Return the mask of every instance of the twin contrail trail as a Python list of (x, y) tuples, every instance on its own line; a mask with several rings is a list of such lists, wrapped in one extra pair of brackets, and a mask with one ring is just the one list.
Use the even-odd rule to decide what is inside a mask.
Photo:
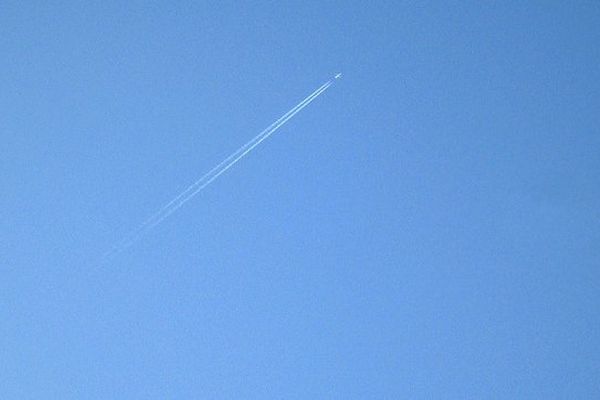
[(112, 248), (105, 256), (106, 257), (119, 253), (138, 241), (142, 236), (164, 220), (188, 201), (205, 188), (250, 152), (263, 141), (269, 137), (294, 116), (313, 101), (331, 86), (335, 80), (340, 78), (341, 74), (338, 73), (335, 77), (326, 82), (265, 129), (205, 174), (150, 217), (143, 223)]

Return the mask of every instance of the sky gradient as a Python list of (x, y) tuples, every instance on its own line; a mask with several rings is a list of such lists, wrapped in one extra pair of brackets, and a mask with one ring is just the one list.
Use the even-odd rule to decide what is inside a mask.
[[(4, 2), (0, 6), (0, 272), (0, 397), (4, 399), (209, 399), (522, 398), (597, 398), (600, 392), (600, 211), (600, 5), (595, 2), (390, 2), (138, 2)], [(100, 262), (104, 253), (172, 198), (339, 71), (345, 76), (240, 162), (138, 242), (107, 263)]]

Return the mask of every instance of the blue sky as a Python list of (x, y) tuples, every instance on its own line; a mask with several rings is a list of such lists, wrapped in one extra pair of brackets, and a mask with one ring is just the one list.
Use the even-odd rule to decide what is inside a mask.
[[(594, 398), (600, 390), (597, 372), (600, 367), (600, 213), (600, 112), (600, 6), (594, 2), (452, 2), (263, 2), (259, 4), (226, 2), (8, 2), (0, 4), (0, 185), (0, 321), (0, 397), (5, 399), (372, 398), (544, 398)], [(102, 254), (166, 202), (340, 70), (345, 77), (227, 173), (136, 244), (107, 264), (99, 263)]]

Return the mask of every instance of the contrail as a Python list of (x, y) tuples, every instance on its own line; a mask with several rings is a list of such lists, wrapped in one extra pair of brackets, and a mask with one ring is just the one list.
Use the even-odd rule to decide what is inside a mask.
[(269, 137), (294, 116), (313, 101), (332, 85), (332, 83), (342, 75), (338, 74), (335, 78), (326, 82), (265, 129), (213, 168), (154, 214), (105, 254), (105, 258), (124, 250), (139, 240), (142, 236), (169, 216), (235, 164), (263, 141)]
[(207, 179), (227, 165), (241, 153), (266, 135), (270, 133), (284, 123), (294, 113), (301, 107), (318, 95), (332, 83), (327, 82), (296, 106), (289, 111), (247, 143), (237, 150), (191, 185), (184, 191), (162, 208), (154, 214), (124, 240), (121, 244), (128, 242), (134, 237), (148, 229), (148, 230), (164, 219), (168, 214), (172, 213), (173, 206), (178, 208), (177, 204), (182, 198), (186, 198), (188, 194), (193, 192), (207, 182)]
[(237, 150), (209, 171), (175, 198), (154, 214), (137, 229), (140, 229), (150, 223), (173, 205), (177, 201), (188, 193), (192, 191), (203, 183), (208, 178), (251, 145), (274, 128), (289, 115), (308, 100), (319, 94), (325, 87), (330, 85), (330, 82), (323, 85), (297, 105), (273, 123), (262, 131), (252, 139)]

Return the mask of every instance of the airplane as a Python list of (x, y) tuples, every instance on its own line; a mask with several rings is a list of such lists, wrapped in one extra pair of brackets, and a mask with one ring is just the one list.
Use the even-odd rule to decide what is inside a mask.
[(338, 73), (335, 75), (335, 79), (337, 79), (341, 78), (342, 74), (343, 73)]

